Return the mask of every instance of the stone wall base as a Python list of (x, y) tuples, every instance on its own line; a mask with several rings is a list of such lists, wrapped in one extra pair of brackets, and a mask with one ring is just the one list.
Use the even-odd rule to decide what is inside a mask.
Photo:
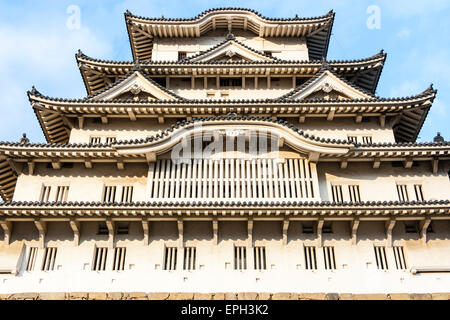
[(450, 293), (417, 294), (411, 293), (375, 294), (327, 293), (259, 293), (253, 292), (231, 293), (155, 293), (133, 292), (96, 293), (80, 292), (73, 292), (71, 293), (28, 293), (0, 294), (0, 300), (450, 300)]

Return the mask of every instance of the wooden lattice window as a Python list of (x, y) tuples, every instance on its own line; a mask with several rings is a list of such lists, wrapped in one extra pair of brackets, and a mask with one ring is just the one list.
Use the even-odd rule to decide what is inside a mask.
[(336, 263), (334, 247), (329, 246), (325, 246), (324, 248), (323, 246), (323, 253), (325, 265), (325, 269), (329, 270), (333, 270), (336, 269)]
[(69, 189), (69, 186), (58, 186), (56, 192), (55, 201), (58, 202), (63, 202), (67, 201)]
[(246, 270), (247, 268), (247, 248), (244, 246), (235, 246), (234, 249), (234, 269), (237, 270)]
[(342, 185), (333, 185), (331, 186), (332, 194), (332, 198), (333, 202), (340, 203), (344, 202), (343, 201), (343, 190)]
[(96, 247), (94, 251), (94, 256), (93, 260), (92, 269), (94, 271), (105, 271), (106, 269), (106, 265), (108, 249), (105, 247)]
[(305, 267), (305, 269), (310, 270), (316, 270), (317, 268), (317, 264), (316, 247), (312, 246), (304, 246)]
[(167, 247), (165, 248), (164, 261), (164, 270), (176, 270), (177, 264), (177, 251), (178, 251), (176, 247)]
[(258, 247), (254, 247), (254, 269), (257, 270), (266, 270), (267, 268), (266, 252), (266, 248), (261, 246), (256, 246)]
[(111, 270), (116, 271), (121, 271), (125, 270), (126, 249), (125, 247), (124, 247), (115, 247), (114, 250), (113, 269)]
[(45, 249), (43, 262), (42, 267), (42, 271), (53, 271), (55, 267), (55, 263), (57, 251), (57, 248), (55, 247), (48, 247)]
[(359, 185), (349, 185), (348, 188), (349, 192), (350, 202), (359, 202), (361, 201), (360, 190)]
[(406, 184), (397, 184), (397, 190), (399, 201), (406, 202), (410, 201), (409, 200), (409, 198), (407, 186)]
[(376, 261), (377, 268), (381, 270), (386, 270), (388, 269), (388, 265), (387, 260), (386, 251), (385, 247), (381, 246), (374, 246), (375, 257)]
[(394, 246), (393, 248), (396, 266), (396, 269), (401, 270), (406, 270), (407, 268), (405, 256), (404, 252), (404, 248), (401, 246)]
[(196, 248), (194, 247), (185, 247), (184, 250), (183, 269), (186, 270), (195, 270), (196, 268)]
[(33, 271), (35, 267), (36, 259), (38, 251), (38, 248), (36, 247), (29, 247), (28, 258), (27, 257), (26, 269), (24, 270), (29, 271)]

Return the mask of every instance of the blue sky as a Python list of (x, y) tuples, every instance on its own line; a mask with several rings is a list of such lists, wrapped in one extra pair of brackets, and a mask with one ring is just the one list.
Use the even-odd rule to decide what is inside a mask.
[[(376, 94), (385, 97), (397, 97), (417, 94), (425, 90), (431, 82), (438, 90), (438, 94), (417, 141), (431, 141), (438, 131), (450, 141), (449, 114), (450, 96), (450, 1), (442, 0), (419, 1), (415, 0), (375, 1), (349, 0), (299, 0), (281, 1), (249, 0), (245, 1), (187, 0), (180, 1), (170, 0), (70, 0), (11, 1), (0, 0), (0, 110), (0, 141), (17, 141), (25, 131), (32, 142), (41, 142), (45, 140), (25, 92), (34, 84), (41, 93), (55, 97), (79, 98), (85, 96), (86, 92), (74, 56), (78, 48), (90, 56), (103, 59), (132, 60), (123, 14), (127, 9), (135, 14), (152, 17), (192, 17), (207, 9), (219, 7), (245, 7), (255, 9), (263, 15), (273, 17), (306, 17), (323, 15), (332, 9), (336, 12), (336, 16), (328, 54), (328, 59), (354, 59), (368, 57), (384, 49), (388, 56)], [(67, 23), (73, 13), (70, 6), (78, 6), (80, 10), (80, 28), (68, 28)], [(375, 12), (367, 9), (373, 6), (379, 7), (379, 28), (368, 28), (367, 23)]]

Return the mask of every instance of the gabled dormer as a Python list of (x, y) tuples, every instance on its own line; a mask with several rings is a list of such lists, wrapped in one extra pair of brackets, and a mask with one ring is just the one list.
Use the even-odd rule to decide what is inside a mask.
[(279, 60), (268, 55), (263, 52), (256, 50), (236, 40), (233, 34), (229, 33), (226, 40), (211, 48), (198, 54), (185, 59), (185, 61), (194, 62), (210, 62), (215, 61), (219, 62), (242, 61), (248, 62), (253, 61), (274, 61)]
[(300, 100), (316, 99), (327, 100), (345, 100), (366, 99), (373, 98), (374, 95), (350, 83), (332, 71), (327, 64), (324, 64), (320, 72), (317, 73), (314, 77), (281, 98)]
[(135, 67), (134, 70), (117, 82), (101, 91), (89, 97), (89, 100), (106, 100), (119, 99), (126, 100), (130, 99), (137, 100), (182, 100), (182, 98), (161, 86), (139, 70), (139, 67)]

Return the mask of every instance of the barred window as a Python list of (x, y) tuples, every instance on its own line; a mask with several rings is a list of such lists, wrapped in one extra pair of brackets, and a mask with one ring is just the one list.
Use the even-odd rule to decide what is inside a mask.
[(358, 141), (357, 136), (348, 136), (348, 141), (350, 142), (357, 143)]
[(124, 247), (116, 247), (114, 250), (113, 270), (114, 271), (121, 271), (125, 270), (125, 264), (126, 252), (126, 248)]
[(363, 145), (364, 144), (372, 144), (372, 136), (362, 136)]
[(91, 138), (90, 136), (90, 144), (100, 144), (101, 142), (101, 137), (96, 136), (92, 136)]
[(400, 270), (404, 270), (408, 268), (407, 267), (404, 252), (404, 248), (401, 246), (394, 246), (393, 248), (396, 266), (396, 269)]
[(117, 140), (117, 138), (115, 137), (106, 137), (106, 142), (107, 144), (116, 142)]
[(133, 198), (133, 190), (134, 190), (133, 186), (124, 186), (122, 187), (121, 202), (123, 203), (127, 203), (132, 202)]
[(185, 247), (184, 250), (184, 256), (183, 269), (186, 270), (195, 270), (196, 268), (196, 248), (194, 247)]
[(336, 264), (334, 247), (329, 246), (325, 246), (324, 248), (323, 246), (323, 253), (325, 265), (325, 269), (329, 270), (333, 270), (336, 269)]
[(342, 203), (343, 201), (343, 196), (342, 185), (332, 185), (332, 196), (333, 202)]
[(400, 201), (404, 202), (408, 202), (409, 201), (409, 197), (407, 187), (407, 185), (403, 184), (397, 184), (397, 189), (399, 200)]
[(94, 256), (92, 268), (93, 271), (105, 271), (106, 267), (106, 262), (108, 250), (106, 247), (96, 247), (94, 251)]
[(235, 246), (234, 249), (234, 269), (237, 270), (246, 270), (247, 268), (247, 252), (246, 250), (247, 248), (243, 246)]
[(57, 248), (55, 247), (49, 247), (45, 249), (44, 257), (42, 267), (42, 271), (53, 271), (55, 266), (55, 261), (57, 252)]
[(361, 200), (359, 185), (349, 185), (348, 188), (349, 190), (350, 202), (360, 202)]
[(387, 270), (388, 268), (386, 253), (385, 247), (379, 246), (374, 246), (375, 256), (376, 260), (377, 268), (381, 270)]
[(259, 247), (254, 247), (254, 269), (257, 270), (266, 270), (267, 268), (266, 253), (266, 249), (265, 247), (257, 246)]
[(177, 262), (177, 248), (175, 247), (167, 247), (165, 248), (164, 259), (164, 270), (176, 270)]
[(41, 195), (40, 201), (43, 202), (48, 202), (49, 200), (51, 190), (51, 186), (43, 186), (42, 190)]
[(33, 271), (35, 266), (38, 249), (37, 247), (29, 247), (28, 258), (27, 257), (26, 271)]
[(69, 188), (69, 186), (58, 186), (57, 189), (56, 195), (56, 199), (54, 199), (58, 202), (63, 202), (67, 201), (68, 194)]
[(424, 201), (423, 190), (422, 185), (416, 184), (415, 183), (414, 188), (416, 199), (418, 201)]
[(103, 198), (103, 202), (110, 203), (111, 203), (115, 202), (116, 196), (117, 187), (115, 186), (105, 186), (104, 189)]
[(304, 246), (305, 266), (306, 269), (309, 270), (316, 270), (317, 268), (317, 262), (316, 251), (316, 247), (312, 246)]

